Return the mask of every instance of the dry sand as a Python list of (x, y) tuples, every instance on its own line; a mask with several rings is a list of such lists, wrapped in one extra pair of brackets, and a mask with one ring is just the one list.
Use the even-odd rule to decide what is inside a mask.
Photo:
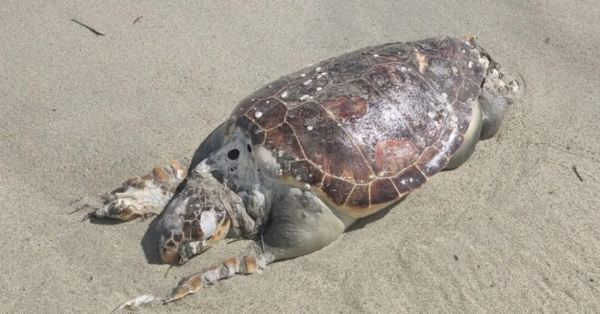
[[(179, 279), (245, 248), (245, 242), (220, 246), (165, 275), (168, 266), (156, 264), (155, 238), (146, 232), (152, 221), (117, 224), (81, 222), (84, 213), (66, 214), (85, 203), (97, 204), (99, 195), (114, 188), (125, 177), (145, 172), (170, 158), (189, 154), (211, 129), (225, 119), (238, 100), (269, 81), (317, 61), (371, 44), (418, 39), (443, 34), (453, 35), (478, 34), (480, 43), (508, 70), (524, 77), (528, 93), (511, 109), (499, 139), (481, 143), (471, 161), (456, 171), (440, 174), (383, 217), (347, 234), (330, 246), (314, 254), (270, 266), (263, 275), (239, 276), (171, 305), (143, 310), (149, 313), (600, 313), (600, 122), (600, 7), (592, 1), (365, 1), (349, 4), (342, 1), (37, 1), (3, 0), (0, 6), (0, 228), (0, 313), (106, 313), (122, 302), (143, 293), (165, 295)], [(71, 21), (72, 17), (95, 28), (106, 36), (98, 36)], [(576, 166), (583, 181), (579, 180), (571, 167)]]

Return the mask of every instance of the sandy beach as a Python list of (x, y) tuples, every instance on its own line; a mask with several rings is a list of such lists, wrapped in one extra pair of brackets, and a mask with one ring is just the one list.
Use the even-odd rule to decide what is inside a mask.
[[(272, 264), (260, 275), (234, 277), (173, 304), (142, 310), (147, 313), (600, 313), (600, 6), (590, 1), (382, 1), (95, 1), (42, 1), (3, 0), (0, 6), (0, 260), (0, 313), (108, 313), (121, 303), (142, 294), (166, 295), (180, 279), (244, 250), (249, 243), (222, 244), (178, 268), (159, 264), (152, 219), (125, 223), (102, 223), (81, 221), (88, 209), (68, 214), (83, 205), (98, 206), (102, 194), (116, 188), (123, 178), (145, 173), (168, 160), (191, 154), (208, 133), (226, 119), (239, 100), (268, 82), (318, 61), (370, 45), (445, 35), (477, 35), (479, 43), (509, 72), (519, 76), (525, 81), (526, 95), (511, 107), (498, 138), (479, 143), (476, 153), (459, 170), (441, 173), (387, 214), (368, 219), (321, 251), (292, 260)], [(72, 18), (94, 29), (98, 34), (72, 21)]]

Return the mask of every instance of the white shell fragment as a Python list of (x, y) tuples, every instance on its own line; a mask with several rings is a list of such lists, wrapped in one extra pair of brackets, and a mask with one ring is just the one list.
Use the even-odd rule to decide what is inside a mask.
[(256, 112), (255, 113), (255, 118), (259, 118), (262, 117), (262, 112), (258, 111)]
[(160, 298), (157, 298), (151, 295), (144, 295), (137, 297), (138, 298), (126, 302), (121, 305), (116, 309), (121, 310), (125, 309), (129, 310), (135, 310), (142, 306), (153, 303), (164, 303), (164, 300)]

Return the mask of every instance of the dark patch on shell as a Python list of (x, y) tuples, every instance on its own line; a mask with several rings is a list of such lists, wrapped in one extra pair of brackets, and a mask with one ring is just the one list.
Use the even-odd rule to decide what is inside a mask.
[(325, 104), (325, 108), (330, 111), (339, 120), (343, 120), (354, 119), (359, 118), (363, 116), (367, 113), (367, 104), (365, 100), (361, 98), (357, 97), (350, 97), (340, 96), (336, 100), (327, 102)]

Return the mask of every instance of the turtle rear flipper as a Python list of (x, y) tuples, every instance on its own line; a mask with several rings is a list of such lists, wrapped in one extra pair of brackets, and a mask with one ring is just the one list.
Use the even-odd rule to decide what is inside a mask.
[(522, 79), (518, 78), (511, 79), (504, 74), (498, 63), (493, 63), (494, 67), (489, 69), (488, 74), (484, 81), (482, 89), (478, 99), (481, 105), (482, 115), (482, 126), (480, 136), (480, 140), (486, 140), (495, 136), (499, 131), (507, 111), (508, 107), (523, 95), (524, 89)]
[(91, 216), (99, 218), (115, 218), (124, 221), (129, 221), (138, 218), (145, 218), (158, 215), (154, 210), (163, 208), (174, 194), (177, 188), (187, 175), (188, 169), (191, 161), (187, 158), (183, 158), (176, 160), (171, 160), (168, 164), (160, 166), (154, 168), (152, 172), (142, 177), (135, 176), (126, 180), (121, 183), (122, 187), (112, 192), (104, 198), (104, 206), (91, 213)]

